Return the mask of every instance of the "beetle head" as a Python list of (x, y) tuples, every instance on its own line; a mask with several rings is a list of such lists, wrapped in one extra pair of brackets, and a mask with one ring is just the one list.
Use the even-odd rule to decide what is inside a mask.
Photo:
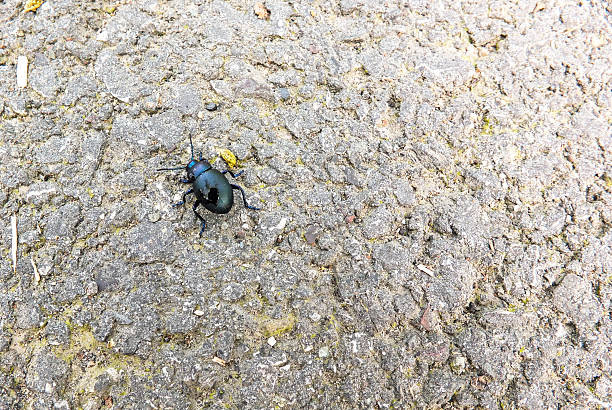
[(198, 176), (212, 168), (211, 164), (207, 160), (202, 160), (196, 161), (195, 159), (191, 159), (191, 161), (187, 164), (186, 168), (187, 174), (187, 178), (190, 180), (195, 180)]

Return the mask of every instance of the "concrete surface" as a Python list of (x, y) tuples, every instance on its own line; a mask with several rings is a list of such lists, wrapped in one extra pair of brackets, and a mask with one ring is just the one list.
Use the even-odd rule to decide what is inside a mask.
[[(612, 404), (612, 138), (611, 6), (605, 1), (279, 1), (95, 1), (47, 0), (34, 12), (24, 12), (25, 1), (4, 0), (0, 10), (0, 408), (255, 408), (610, 408)], [(259, 212), (246, 210), (239, 201), (228, 215), (204, 214), (209, 225), (202, 238), (190, 206), (171, 208), (185, 189), (180, 172), (155, 172), (156, 168), (188, 163), (190, 135), (207, 160), (230, 148), (246, 173), (238, 179)], [(17, 87), (17, 61), (21, 55), (28, 58), (28, 86)], [(17, 216), (18, 244), (16, 274), (12, 265), (12, 216)]]

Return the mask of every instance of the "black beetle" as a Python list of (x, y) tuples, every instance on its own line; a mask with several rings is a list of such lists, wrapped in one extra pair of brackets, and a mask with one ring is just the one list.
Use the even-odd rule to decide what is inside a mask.
[(235, 174), (228, 170), (222, 171), (213, 168), (209, 161), (203, 160), (200, 152), (198, 162), (195, 159), (192, 139), (190, 135), (191, 157), (190, 162), (185, 166), (169, 168), (161, 168), (156, 171), (166, 171), (181, 170), (185, 169), (187, 172), (187, 179), (181, 180), (182, 183), (188, 183), (193, 184), (191, 188), (183, 194), (182, 201), (173, 205), (174, 207), (182, 205), (185, 203), (187, 195), (194, 193), (196, 197), (196, 201), (193, 206), (193, 210), (198, 219), (203, 223), (200, 232), (201, 237), (206, 225), (204, 218), (197, 211), (197, 207), (201, 204), (210, 211), (217, 214), (224, 214), (229, 212), (234, 202), (233, 190), (240, 190), (246, 208), (254, 210), (261, 210), (247, 203), (243, 188), (237, 185), (230, 184), (224, 174), (229, 173), (234, 179), (241, 175), (243, 171)]

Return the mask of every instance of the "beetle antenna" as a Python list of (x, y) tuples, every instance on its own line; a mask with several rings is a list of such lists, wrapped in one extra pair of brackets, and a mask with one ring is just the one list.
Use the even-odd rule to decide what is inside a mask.
[(192, 160), (196, 159), (194, 157), (194, 149), (192, 139), (191, 133), (189, 136), (190, 140), (191, 154), (191, 160)]
[(158, 171), (170, 171), (179, 170), (183, 170), (186, 168), (183, 166), (182, 167), (166, 168), (162, 168), (156, 170)]

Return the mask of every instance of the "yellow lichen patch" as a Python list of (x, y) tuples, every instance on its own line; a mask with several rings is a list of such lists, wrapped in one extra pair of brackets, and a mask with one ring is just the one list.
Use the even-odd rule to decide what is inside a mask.
[(234, 168), (236, 165), (237, 160), (234, 154), (228, 149), (222, 149), (218, 152), (221, 157), (226, 163), (230, 168)]
[(279, 336), (286, 333), (291, 331), (295, 327), (296, 318), (294, 314), (290, 314), (285, 317), (277, 319), (270, 319), (265, 321), (262, 325), (263, 329), (263, 333), (265, 337), (275, 336)]
[(481, 134), (484, 135), (491, 135), (493, 134), (493, 130), (492, 126), (488, 117), (484, 117), (483, 120), (482, 130)]
[(42, 5), (43, 1), (44, 0), (28, 0), (25, 5), (24, 8), (24, 12), (34, 11)]

